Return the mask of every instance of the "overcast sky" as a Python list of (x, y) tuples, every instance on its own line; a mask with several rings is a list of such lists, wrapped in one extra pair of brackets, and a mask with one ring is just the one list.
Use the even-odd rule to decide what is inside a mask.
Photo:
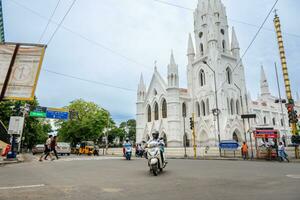
[[(61, 27), (49, 45), (47, 49), (36, 94), (41, 105), (51, 107), (63, 107), (75, 99), (82, 98), (88, 101), (92, 101), (109, 110), (116, 121), (124, 120), (135, 117), (136, 90), (140, 75), (142, 72), (148, 87), (153, 71), (154, 61), (157, 60), (158, 69), (162, 75), (166, 75), (171, 49), (173, 49), (176, 62), (179, 66), (180, 79), (180, 87), (186, 87), (186, 69), (187, 61), (186, 54), (188, 33), (193, 32), (193, 13), (189, 10), (163, 4), (153, 0), (78, 0)], [(38, 42), (56, 5), (59, 0), (2, 0), (6, 41), (33, 43)], [(252, 99), (256, 98), (259, 92), (260, 66), (264, 65), (272, 93), (277, 95), (274, 65), (275, 61), (279, 63), (279, 56), (276, 38), (273, 26), (273, 13), (256, 41), (243, 59), (247, 82), (247, 88), (251, 93)], [(260, 26), (275, 0), (222, 0), (226, 7), (230, 27), (234, 25), (241, 48), (241, 54), (245, 51), (258, 28), (252, 25)], [(279, 0), (277, 7), (281, 19), (288, 64), (293, 93), (299, 90), (300, 46), (300, 28), (299, 24), (300, 14), (300, 0)], [(129, 89), (123, 90), (86, 82), (47, 72), (45, 69)], [(59, 22), (67, 11), (73, 0), (62, 0), (52, 21)], [(162, 0), (167, 2), (194, 9), (198, 0)], [(48, 42), (56, 27), (56, 23), (51, 23), (41, 43)], [(280, 81), (283, 86), (282, 76), (280, 70)]]

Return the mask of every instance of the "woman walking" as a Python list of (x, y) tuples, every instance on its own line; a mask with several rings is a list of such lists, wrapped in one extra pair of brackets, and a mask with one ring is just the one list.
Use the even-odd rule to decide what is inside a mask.
[(282, 142), (280, 142), (278, 148), (279, 161), (281, 162), (285, 160), (287, 160), (288, 163), (289, 161), (288, 156), (285, 151), (285, 148)]

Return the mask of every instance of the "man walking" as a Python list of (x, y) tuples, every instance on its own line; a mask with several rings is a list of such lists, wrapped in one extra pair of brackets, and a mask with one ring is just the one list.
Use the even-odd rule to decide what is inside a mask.
[(246, 160), (248, 156), (248, 147), (246, 143), (247, 142), (243, 142), (242, 148), (241, 148), (243, 160)]
[(44, 154), (42, 154), (39, 160), (40, 161), (42, 161), (43, 156), (45, 156), (44, 160), (45, 159), (46, 161), (46, 157), (49, 155), (51, 160), (53, 160), (52, 156), (50, 151), (51, 147), (52, 135), (49, 135), (48, 139), (46, 140)]
[(281, 162), (285, 160), (287, 160), (288, 163), (289, 161), (290, 160), (286, 157), (288, 157), (285, 151), (285, 148), (283, 143), (281, 142), (280, 141), (278, 148), (279, 159), (281, 159), (279, 161)]
[[(57, 160), (59, 159), (58, 155), (57, 154), (56, 148), (57, 144), (57, 136), (54, 136), (51, 141), (50, 146), (50, 152), (53, 152)], [(46, 155), (45, 158), (46, 160), (47, 158), (47, 156), (51, 154), (50, 153)]]

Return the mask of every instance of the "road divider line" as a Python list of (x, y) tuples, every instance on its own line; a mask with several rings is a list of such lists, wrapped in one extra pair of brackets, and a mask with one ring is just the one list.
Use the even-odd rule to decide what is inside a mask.
[(0, 187), (0, 190), (4, 190), (15, 189), (30, 188), (42, 187), (46, 186), (43, 184), (40, 184), (36, 185), (30, 185), (16, 186), (2, 187)]
[(289, 174), (291, 175), (286, 175), (287, 177), (296, 179), (300, 179), (300, 174), (298, 175), (293, 175)]

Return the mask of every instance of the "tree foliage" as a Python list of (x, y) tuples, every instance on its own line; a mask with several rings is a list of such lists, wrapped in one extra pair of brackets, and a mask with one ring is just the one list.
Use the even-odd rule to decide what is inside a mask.
[(87, 102), (81, 99), (77, 99), (79, 100), (72, 101), (69, 106), (66, 107), (73, 112), (77, 112), (78, 114), (76, 118), (66, 121), (59, 121), (57, 124), (59, 128), (58, 131), (59, 137), (65, 141), (71, 142), (74, 145), (80, 142), (89, 140), (93, 141), (97, 141), (103, 133), (105, 128), (109, 126), (113, 126), (114, 124), (113, 120), (112, 120), (109, 112), (96, 104), (92, 102)]
[[(42, 145), (45, 141), (47, 137), (49, 132), (51, 132), (51, 126), (47, 120), (43, 119), (39, 119), (30, 117), (26, 115), (24, 128), (23, 131), (23, 137), (26, 139), (23, 141), (23, 145), (29, 148), (31, 148), (35, 145), (41, 143)], [(32, 101), (14, 101), (12, 100), (0, 102), (0, 120), (3, 122), (6, 127), (8, 127), (10, 118), (10, 116), (23, 116), (23, 112), (21, 108), (25, 106), (25, 104), (29, 104), (30, 105), (30, 109), (33, 110), (39, 105), (38, 101), (36, 98)]]

